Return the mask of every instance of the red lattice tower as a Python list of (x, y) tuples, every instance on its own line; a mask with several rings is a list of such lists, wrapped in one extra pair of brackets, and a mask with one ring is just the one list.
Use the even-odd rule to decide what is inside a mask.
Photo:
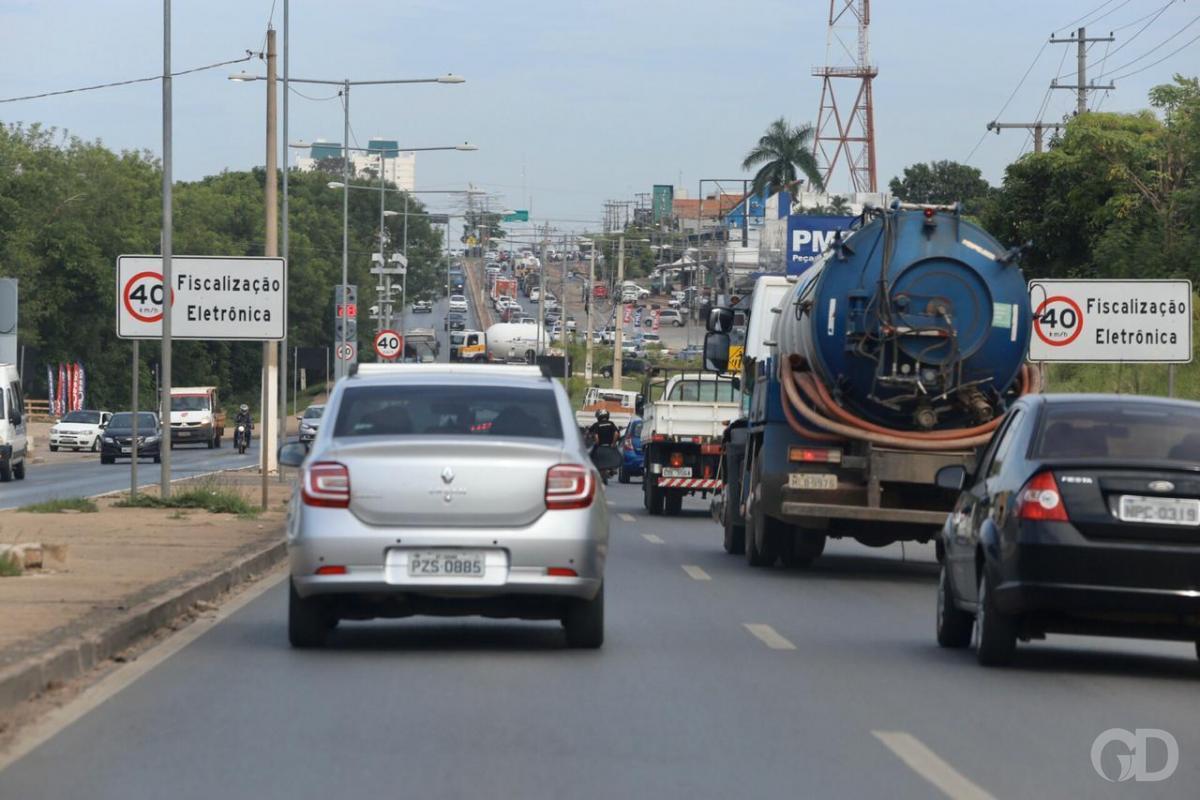
[[(814, 151), (827, 189), (840, 162), (844, 160), (854, 192), (877, 192), (877, 183), (873, 115), (872, 82), (879, 70), (870, 64), (868, 34), (870, 18), (870, 0), (830, 0), (826, 66), (813, 67), (812, 74), (823, 79), (821, 102), (814, 141)], [(846, 85), (851, 81), (857, 84), (853, 103), (846, 102), (850, 94)], [(853, 62), (853, 66), (835, 66), (831, 63), (844, 57)], [(835, 81), (840, 81), (842, 86), (841, 98), (835, 88)], [(858, 47), (852, 47), (855, 33)]]

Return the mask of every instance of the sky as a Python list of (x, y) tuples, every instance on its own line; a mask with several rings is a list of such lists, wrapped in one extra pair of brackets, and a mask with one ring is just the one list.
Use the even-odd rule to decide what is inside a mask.
[[(337, 0), (290, 0), (291, 75), (298, 78), (372, 80), (460, 74), (465, 84), (361, 87), (351, 91), (351, 125), (358, 143), (383, 135), (411, 147), (474, 143), (480, 151), (418, 153), (417, 189), (464, 189), (469, 183), (493, 193), (496, 206), (531, 209), (533, 218), (564, 231), (598, 227), (606, 200), (631, 200), (658, 182), (682, 186), (694, 198), (699, 179), (743, 177), (739, 162), (772, 119), (783, 116), (793, 123), (816, 122), (822, 84), (811, 68), (827, 62), (827, 3), (822, 0), (759, 0), (752, 4), (709, 0)], [(1115, 91), (1093, 99), (1107, 112), (1145, 108), (1148, 89), (1179, 72), (1196, 75), (1200, 64), (1200, 16), (1199, 0), (875, 0), (869, 52), (880, 73), (873, 86), (880, 189), (908, 164), (936, 159), (967, 160), (998, 184), (1006, 165), (1032, 146), (1023, 130), (983, 135), (1012, 93), (1002, 120), (1029, 122), (1046, 101), (1043, 119), (1060, 119), (1075, 106), (1074, 92), (1046, 90), (1054, 75), (1074, 72), (1075, 45), (1045, 44), (1054, 30), (1063, 36), (1083, 17), (1090, 36), (1115, 31), (1116, 42), (1090, 46), (1091, 77), (1110, 67), (1112, 77), (1150, 67), (1116, 81)], [(155, 75), (162, 70), (162, 3), (145, 0), (0, 0), (0, 98)], [(230, 82), (226, 76), (241, 69), (266, 74), (262, 60), (174, 79), (174, 175), (182, 180), (264, 164), (265, 84)], [(115, 148), (161, 152), (161, 88), (155, 82), (0, 105), (0, 122), (42, 123)], [(173, 70), (199, 67), (262, 50), (269, 19), (281, 31), (284, 0), (175, 0), (173, 6)], [(291, 139), (341, 141), (342, 111), (331, 87), (296, 86), (290, 105)], [(430, 195), (431, 208), (451, 211), (452, 199)], [(847, 58), (836, 46), (829, 63), (845, 66)], [(830, 188), (849, 190), (844, 172)], [(1181, 46), (1183, 50), (1154, 67), (1152, 63)]]

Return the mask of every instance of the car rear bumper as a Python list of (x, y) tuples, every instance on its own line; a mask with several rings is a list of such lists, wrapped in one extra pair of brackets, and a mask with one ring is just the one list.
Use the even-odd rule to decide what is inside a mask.
[[(424, 528), (371, 526), (363, 523), (346, 510), (309, 507), (295, 501), (288, 529), (288, 549), (291, 574), (299, 596), (326, 595), (359, 595), (370, 596), (413, 595), (444, 598), (501, 598), (510, 596), (569, 597), (591, 599), (601, 586), (607, 552), (607, 510), (601, 497), (587, 509), (546, 512), (530, 525), (516, 528)], [(484, 578), (413, 578), (407, 574), (407, 556), (410, 551), (444, 548), (483, 550), (487, 555), (487, 569)], [(345, 575), (316, 575), (321, 566), (345, 566)], [(575, 570), (576, 576), (550, 576), (546, 571), (552, 567)]]

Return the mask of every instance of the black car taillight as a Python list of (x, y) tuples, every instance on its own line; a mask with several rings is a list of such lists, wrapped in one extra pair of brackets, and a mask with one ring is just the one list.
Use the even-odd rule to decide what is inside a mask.
[(1018, 519), (1034, 521), (1069, 521), (1055, 478), (1050, 471), (1038, 472), (1023, 488), (1018, 495), (1017, 513)]

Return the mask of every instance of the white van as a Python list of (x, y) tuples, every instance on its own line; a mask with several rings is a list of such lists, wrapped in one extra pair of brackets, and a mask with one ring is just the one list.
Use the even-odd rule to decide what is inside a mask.
[(0, 482), (7, 482), (15, 478), (20, 480), (25, 478), (28, 443), (24, 400), (17, 368), (12, 364), (0, 364), (0, 384), (3, 394), (2, 418), (0, 418)]
[(515, 323), (498, 323), (489, 327), (486, 332), (486, 345), (487, 361), (495, 363), (535, 363), (536, 357), (540, 352), (537, 326)]

